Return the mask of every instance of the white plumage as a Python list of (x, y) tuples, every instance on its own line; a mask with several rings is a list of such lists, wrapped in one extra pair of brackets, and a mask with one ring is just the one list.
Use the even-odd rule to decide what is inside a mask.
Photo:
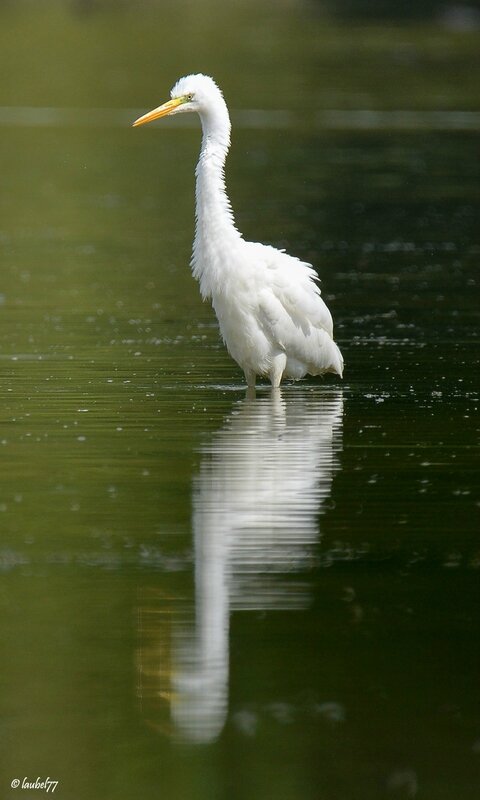
[(333, 324), (330, 312), (321, 297), (317, 274), (311, 266), (270, 246), (245, 241), (235, 225), (225, 186), (224, 165), (230, 142), (231, 126), (227, 107), (222, 94), (212, 78), (198, 74), (181, 78), (171, 91), (171, 100), (136, 120), (137, 126), (169, 114), (196, 111), (200, 116), (203, 133), (201, 151), (196, 170), (196, 228), (191, 265), (203, 298), (210, 298), (219, 322), (221, 334), (230, 354), (243, 370), (249, 387), (255, 386), (256, 376), (268, 377), (276, 389), (283, 377), (298, 379), (308, 374), (319, 375), (329, 372), (343, 375), (343, 357), (333, 338)]

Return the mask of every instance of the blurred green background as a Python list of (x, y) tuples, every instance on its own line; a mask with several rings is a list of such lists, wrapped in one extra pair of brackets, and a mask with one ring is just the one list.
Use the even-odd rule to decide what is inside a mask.
[(198, 71), (214, 75), (235, 108), (292, 109), (308, 116), (320, 108), (478, 109), (479, 46), (479, 4), (369, 2), (326, 2), (294, 0), (250, 2), (246, 0), (161, 0), (86, 0), (82, 2), (3, 0), (0, 9), (0, 31), (2, 83), (0, 105), (77, 107), (150, 107), (153, 101), (162, 98), (178, 76)]

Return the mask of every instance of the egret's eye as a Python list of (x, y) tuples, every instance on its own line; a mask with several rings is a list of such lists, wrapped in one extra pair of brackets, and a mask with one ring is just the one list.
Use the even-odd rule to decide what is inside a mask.
[(187, 102), (191, 102), (194, 98), (194, 94), (192, 93), (188, 93), (190, 94), (187, 94), (185, 99), (186, 99)]

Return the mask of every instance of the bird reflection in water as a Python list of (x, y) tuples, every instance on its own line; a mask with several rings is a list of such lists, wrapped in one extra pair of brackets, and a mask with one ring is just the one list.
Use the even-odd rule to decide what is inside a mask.
[(236, 610), (301, 609), (308, 605), (310, 596), (308, 579), (304, 573), (314, 562), (319, 535), (318, 515), (330, 493), (333, 475), (339, 467), (338, 455), (341, 445), (343, 403), (341, 390), (310, 391), (295, 388), (286, 403), (279, 391), (260, 399), (247, 398), (234, 407), (230, 418), (202, 449), (201, 467), (193, 485), (193, 525), (195, 568), (195, 611), (191, 620), (176, 604), (151, 592), (140, 613), (140, 643), (137, 673), (143, 712), (152, 721), (152, 715), (158, 716), (162, 704), (168, 703), (175, 734), (188, 741), (211, 742), (221, 733), (227, 715), (229, 671), (229, 617)]

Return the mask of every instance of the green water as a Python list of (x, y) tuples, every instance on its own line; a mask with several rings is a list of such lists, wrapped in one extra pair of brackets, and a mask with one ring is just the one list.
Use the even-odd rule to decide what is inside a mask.
[[(12, 780), (58, 779), (55, 797), (77, 800), (152, 798), (267, 800), (368, 800), (419, 797), (431, 800), (475, 800), (480, 784), (479, 648), (478, 341), (478, 135), (462, 130), (327, 129), (315, 121), (315, 108), (366, 107), (358, 91), (359, 71), (343, 72), (337, 94), (320, 93), (310, 108), (311, 84), (356, 40), (374, 108), (405, 108), (406, 82), (394, 93), (376, 94), (379, 58), (393, 33), (368, 30), (360, 40), (348, 25), (328, 37), (321, 19), (286, 4), (275, 18), (269, 48), (245, 66), (246, 84), (235, 75), (225, 43), (204, 69), (228, 73), (237, 121), (226, 175), (238, 225), (247, 238), (269, 242), (316, 264), (346, 362), (345, 379), (310, 379), (285, 386), (277, 398), (262, 384), (255, 399), (246, 398), (243, 375), (222, 348), (212, 310), (201, 301), (188, 267), (193, 229), (193, 172), (199, 145), (198, 126), (129, 130), (130, 107), (148, 108), (163, 100), (186, 59), (184, 51), (167, 50), (169, 83), (162, 85), (162, 55), (138, 44), (138, 35), (148, 35), (152, 15), (66, 14), (53, 2), (40, 27), (38, 47), (51, 40), (53, 53), (67, 60), (57, 75), (50, 49), (28, 95), (26, 78), (37, 11), (2, 7), (3, 61), (16, 73), (15, 40), (22, 56), (16, 99), (8, 82), (0, 92), (4, 123), (0, 126), (0, 486), (1, 798), (38, 797), (41, 790), (11, 789)], [(429, 55), (412, 86), (412, 109), (476, 110), (470, 90), (473, 33), (453, 33), (405, 28), (400, 37)], [(28, 125), (12, 121), (10, 106), (107, 108), (102, 124), (77, 112), (44, 125), (35, 110)], [(443, 85), (444, 101), (435, 101), (434, 54), (455, 63), (463, 95)], [(256, 128), (239, 112), (247, 108), (294, 109), (309, 106), (305, 118), (268, 117)], [(331, 44), (325, 55), (304, 53), (291, 22), (313, 42), (315, 30)], [(256, 97), (252, 73), (277, 68), (280, 86)], [(260, 7), (257, 34), (265, 33), (269, 13)], [(250, 30), (240, 7), (235, 36)], [(293, 74), (284, 52), (289, 40), (296, 59)], [(207, 53), (189, 28), (197, 59)], [(154, 97), (149, 64), (157, 69)]]

